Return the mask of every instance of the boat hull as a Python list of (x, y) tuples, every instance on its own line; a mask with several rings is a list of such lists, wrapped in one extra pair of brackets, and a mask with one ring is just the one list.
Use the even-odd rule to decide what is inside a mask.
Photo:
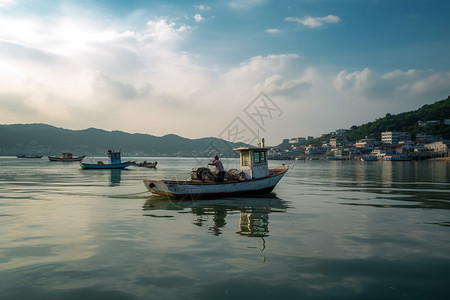
[(374, 156), (364, 156), (360, 158), (362, 159), (360, 160), (365, 161), (378, 161), (378, 158)]
[(136, 163), (133, 161), (128, 161), (126, 162), (125, 162), (117, 164), (89, 164), (80, 162), (81, 167), (84, 169), (122, 169)]
[(138, 163), (135, 165), (139, 167), (152, 168), (156, 168), (157, 162), (152, 162), (154, 163)]
[(48, 156), (48, 159), (51, 161), (56, 161), (67, 162), (80, 161), (82, 160), (87, 156), (85, 155), (82, 156), (69, 158), (65, 158), (59, 157)]
[(206, 197), (213, 197), (234, 196), (259, 194), (271, 192), (287, 171), (289, 169), (273, 169), (268, 171), (272, 174), (264, 178), (239, 181), (212, 182), (188, 181), (149, 180), (144, 180), (144, 184), (149, 191), (155, 194), (179, 198), (184, 198), (188, 197), (196, 199)]

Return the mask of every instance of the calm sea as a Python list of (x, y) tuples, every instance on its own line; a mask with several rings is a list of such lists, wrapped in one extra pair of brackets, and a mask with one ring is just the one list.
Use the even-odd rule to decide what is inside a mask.
[[(131, 167), (122, 171), (98, 170), (82, 170), (78, 163), (51, 162), (46, 159), (20, 159), (0, 156), (0, 299), (399, 299), (449, 299), (450, 289), (450, 162), (432, 161), (403, 162), (317, 161), (296, 162), (290, 161), (270, 161), (272, 168), (284, 163), (292, 167), (271, 194), (256, 198), (230, 198), (196, 201), (179, 201), (149, 194), (141, 181), (146, 178), (186, 179), (193, 167), (206, 164), (207, 159), (158, 158), (158, 169)], [(237, 160), (227, 160), (224, 165), (228, 168), (238, 168)]]

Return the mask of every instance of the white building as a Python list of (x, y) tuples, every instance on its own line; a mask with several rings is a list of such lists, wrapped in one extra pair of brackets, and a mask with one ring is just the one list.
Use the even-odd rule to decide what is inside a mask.
[(390, 131), (392, 132), (382, 132), (381, 135), (381, 139), (384, 144), (398, 144), (401, 142), (405, 142), (411, 140), (411, 135), (407, 132), (394, 132)]

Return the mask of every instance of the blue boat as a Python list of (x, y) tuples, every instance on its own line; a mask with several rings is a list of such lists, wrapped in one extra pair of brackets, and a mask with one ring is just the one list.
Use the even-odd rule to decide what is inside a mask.
[(122, 169), (129, 166), (136, 163), (134, 162), (136, 161), (131, 161), (121, 162), (121, 155), (120, 151), (115, 150), (117, 151), (108, 150), (108, 158), (110, 162), (106, 164), (101, 161), (98, 161), (97, 164), (91, 164), (80, 162), (81, 167), (84, 169)]

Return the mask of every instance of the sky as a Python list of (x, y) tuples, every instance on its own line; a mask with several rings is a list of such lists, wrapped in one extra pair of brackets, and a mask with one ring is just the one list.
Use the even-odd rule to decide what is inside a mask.
[(450, 0), (239, 0), (208, 1), (80, 0), (76, 1), (16, 0), (0, 0), (0, 124), (42, 123), (73, 130), (95, 128), (157, 135), (175, 134), (188, 138), (218, 137), (233, 141), (253, 142), (257, 138), (265, 137), (266, 144), (277, 145), (285, 138), (315, 136), (377, 120), (385, 115), (410, 111), (446, 98), (450, 95)]

